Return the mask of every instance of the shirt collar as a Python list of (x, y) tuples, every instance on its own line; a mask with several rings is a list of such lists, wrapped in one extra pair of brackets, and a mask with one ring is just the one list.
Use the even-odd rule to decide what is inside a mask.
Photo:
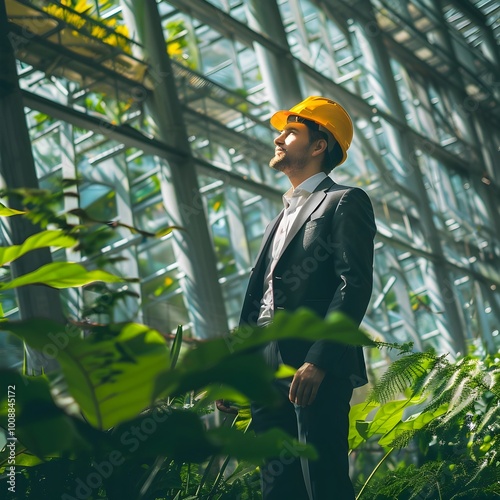
[(292, 197), (302, 197), (307, 198), (318, 186), (327, 176), (324, 172), (320, 172), (313, 175), (305, 180), (295, 188), (291, 187), (283, 196), (283, 201), (285, 208), (289, 205)]

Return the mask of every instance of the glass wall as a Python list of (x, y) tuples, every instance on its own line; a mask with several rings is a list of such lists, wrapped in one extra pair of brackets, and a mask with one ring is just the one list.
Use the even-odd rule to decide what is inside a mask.
[[(500, 295), (500, 197), (496, 146), (500, 140), (498, 70), (499, 8), (494, 1), (441, 2), (442, 8), (424, 0), (339, 2), (316, 0), (276, 0), (275, 32), (284, 33), (287, 47), (257, 27), (248, 28), (249, 12), (264, 8), (262, 2), (250, 0), (190, 1), (159, 1), (158, 7), (166, 50), (171, 61), (173, 78), (197, 172), (197, 196), (208, 227), (229, 328), (236, 326), (246, 283), (266, 225), (281, 209), (281, 194), (289, 188), (287, 179), (266, 166), (273, 153), (275, 133), (267, 121), (276, 107), (271, 91), (283, 75), (261, 71), (262, 52), (285, 59), (296, 76), (303, 96), (321, 94), (338, 100), (352, 113), (356, 134), (346, 163), (330, 174), (336, 182), (363, 187), (373, 200), (378, 226), (375, 265), (375, 288), (364, 326), (389, 341), (415, 342), (418, 348), (432, 347), (455, 353), (471, 345), (488, 351), (499, 345)], [(163, 153), (157, 124), (148, 109), (148, 97), (157, 91), (165, 77), (142, 53), (135, 35), (125, 23), (121, 2), (12, 2), (7, 2), (11, 21), (23, 31), (37, 34), (29, 44), (17, 44), (19, 80), (26, 99), (26, 113), (40, 186), (50, 190), (64, 177), (79, 177), (79, 206), (94, 220), (123, 222), (154, 234), (169, 225), (172, 206), (162, 187), (169, 180), (169, 156)], [(112, 270), (139, 279), (139, 285), (131, 285), (139, 298), (116, 313), (122, 319), (140, 318), (167, 334), (182, 323), (193, 336), (192, 305), (182, 286), (186, 271), (179, 264), (172, 235), (147, 239), (119, 226), (110, 240), (102, 243), (100, 253), (127, 257)], [(2, 296), (4, 313), (16, 316), (15, 297)], [(83, 250), (79, 258), (92, 263), (97, 254)]]

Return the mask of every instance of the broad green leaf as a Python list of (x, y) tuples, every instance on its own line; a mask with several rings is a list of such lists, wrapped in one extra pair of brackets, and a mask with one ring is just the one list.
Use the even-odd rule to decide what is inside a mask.
[(352, 420), (365, 420), (368, 415), (371, 412), (379, 406), (381, 405), (376, 402), (364, 402), (355, 405), (351, 407), (349, 415)]
[(207, 434), (212, 442), (222, 448), (222, 453), (238, 459), (250, 461), (257, 464), (261, 463), (262, 458), (275, 458), (278, 462), (282, 459), (284, 463), (288, 463), (293, 458), (302, 456), (313, 460), (317, 458), (317, 454), (314, 448), (310, 445), (302, 444), (280, 429), (273, 429), (257, 436), (252, 433), (243, 433), (234, 428), (224, 427), (209, 430)]
[(58, 358), (68, 383), (70, 392), (78, 403), (88, 422), (98, 429), (107, 429), (132, 418), (153, 403), (154, 397), (153, 391), (156, 378), (168, 369), (170, 363), (168, 347), (163, 337), (156, 331), (144, 325), (130, 323), (125, 325), (117, 336), (109, 340), (97, 341), (91, 337), (82, 340), (74, 339), (65, 350), (62, 350)]
[(284, 378), (293, 377), (295, 374), (297, 370), (293, 367), (288, 365), (280, 365), (278, 369), (275, 373), (275, 377), (278, 378)]
[(201, 462), (213, 454), (219, 452), (222, 447), (208, 438), (203, 422), (194, 412), (187, 410), (174, 409), (169, 407), (163, 408), (156, 407), (152, 410), (128, 422), (124, 423), (113, 429), (113, 437), (118, 438), (123, 456), (147, 457), (167, 456), (180, 462)]
[(395, 439), (405, 432), (410, 431), (416, 431), (424, 427), (433, 420), (447, 412), (449, 405), (445, 403), (433, 411), (423, 411), (417, 415), (413, 415), (405, 421), (403, 421), (396, 425), (393, 429), (388, 432), (378, 441), (381, 446), (390, 446)]
[[(233, 388), (252, 400), (266, 402), (270, 404), (275, 401), (276, 393), (271, 384), (273, 378), (273, 372), (266, 364), (262, 356), (258, 353), (240, 353), (218, 361), (217, 363), (209, 362), (205, 364), (193, 365), (184, 363), (185, 357), (182, 362), (177, 365), (176, 369), (161, 374), (157, 380), (155, 394), (160, 397), (175, 396), (194, 390), (199, 390), (211, 384), (222, 384)], [(215, 340), (202, 343), (200, 347)]]
[(352, 345), (376, 345), (367, 335), (360, 331), (357, 327), (348, 317), (341, 313), (334, 313), (325, 320), (316, 315), (308, 309), (300, 309), (292, 313), (280, 311), (276, 316), (272, 324), (264, 328), (242, 326), (229, 336), (202, 343), (184, 356), (183, 363), (187, 366), (206, 366), (212, 363), (216, 363), (232, 354), (257, 347), (270, 341), (288, 338), (303, 339), (314, 341), (319, 340), (329, 340)]
[(254, 472), (256, 468), (255, 464), (248, 463), (244, 462), (239, 462), (235, 470), (230, 475), (226, 480), (226, 484), (232, 484), (238, 480), (243, 480), (244, 477)]
[(14, 209), (8, 207), (0, 203), (0, 216), (7, 217), (24, 214), (26, 213), (25, 211), (21, 211)]
[(20, 257), (30, 251), (41, 248), (48, 247), (59, 247), (68, 248), (73, 246), (79, 242), (76, 239), (66, 234), (60, 230), (46, 230), (28, 237), (21, 245), (13, 245), (6, 247), (0, 247), (0, 265), (4, 265)]
[(310, 340), (330, 339), (342, 341), (346, 339), (353, 344), (373, 342), (360, 332), (355, 324), (342, 314), (334, 314), (324, 321), (306, 308), (292, 313), (277, 313), (274, 323), (266, 328), (241, 328), (231, 337), (213, 339), (199, 344), (184, 355), (179, 368), (161, 376), (157, 382), (157, 395), (164, 397), (179, 394), (191, 390), (197, 390), (211, 383), (221, 383), (232, 387), (253, 400), (265, 401), (269, 402), (274, 400), (274, 392), (268, 388), (272, 375), (266, 366), (260, 353), (256, 352), (256, 347), (273, 339), (288, 338), (302, 338)]
[(211, 384), (206, 387), (197, 399), (197, 406), (203, 407), (219, 399), (225, 399), (237, 405), (244, 405), (249, 404), (249, 399), (245, 395), (229, 386), (218, 384)]
[[(350, 422), (349, 437), (349, 446), (351, 450), (356, 448), (374, 435), (382, 435), (392, 432), (401, 421), (405, 409), (422, 403), (425, 398), (410, 398), (410, 399), (391, 401), (381, 405), (375, 402), (363, 403), (353, 406), (350, 412), (349, 418)], [(368, 414), (377, 408), (377, 410), (370, 422), (366, 420)]]
[[(15, 465), (18, 467), (22, 466), (26, 467), (30, 467), (38, 465), (44, 462), (43, 460), (28, 451), (26, 447), (18, 442), (16, 444), (16, 452)], [(4, 450), (0, 452), (0, 474), (3, 474), (2, 468), (9, 464), (8, 463), (9, 455), (10, 451), (8, 448), (4, 448)]]
[[(45, 377), (28, 377), (12, 371), (2, 370), (0, 374), (0, 384), (4, 389), (0, 394), (0, 426), (7, 430), (7, 438), (16, 438), (31, 452), (39, 457), (43, 457), (55, 453), (71, 453), (89, 448), (77, 431), (72, 419), (68, 416), (54, 403), (50, 393), (49, 382)], [(9, 403), (15, 403), (15, 429), (8, 429), (8, 413)], [(15, 399), (9, 400), (7, 387), (14, 387)], [(16, 442), (16, 448), (20, 446)]]
[(366, 403), (361, 403), (353, 406), (350, 411), (349, 416), (349, 449), (351, 450), (355, 449), (364, 442), (366, 441), (366, 431), (368, 424), (365, 420), (369, 413), (375, 409), (378, 408), (379, 404), (374, 402), (370, 402)]
[(368, 438), (374, 435), (384, 434), (392, 430), (397, 423), (401, 421), (405, 409), (411, 404), (411, 400), (398, 400), (386, 403), (380, 406), (380, 407), (375, 414), (373, 419), (368, 428)]
[[(157, 396), (175, 396), (191, 390), (199, 390), (211, 384), (223, 384), (231, 387), (252, 399), (271, 403), (276, 396), (271, 384), (273, 373), (266, 365), (261, 355), (257, 353), (243, 353), (212, 363), (186, 367), (181, 362), (174, 370), (169, 370), (170, 363), (167, 345), (159, 333), (143, 325), (129, 324), (116, 336), (111, 339), (98, 341), (95, 336), (83, 340), (74, 336), (71, 331), (66, 332), (62, 326), (48, 320), (19, 322), (3, 322), (2, 328), (19, 336), (30, 345), (57, 358), (65, 374), (71, 392), (89, 422), (98, 429), (106, 429), (122, 421), (132, 418), (154, 401)], [(104, 337), (101, 331), (100, 339)]]
[(9, 282), (0, 285), (0, 290), (12, 289), (22, 286), (33, 284), (42, 284), (58, 289), (75, 287), (79, 287), (93, 282), (100, 281), (111, 283), (124, 281), (123, 279), (104, 271), (98, 270), (87, 271), (82, 265), (71, 262), (55, 262), (47, 264), (32, 272), (16, 278)]
[(2, 322), (2, 329), (13, 333), (20, 337), (29, 345), (49, 355), (56, 357), (65, 375), (70, 392), (79, 405), (88, 422), (99, 429), (107, 429), (121, 422), (132, 418), (153, 402), (155, 381), (159, 375), (167, 370), (170, 364), (168, 347), (163, 337), (156, 331), (144, 325), (130, 323), (118, 326), (122, 329), (110, 339), (98, 340), (93, 336), (82, 339), (55, 322), (42, 319), (16, 322)]
[(307, 309), (301, 308), (293, 313), (283, 312), (277, 313), (272, 324), (263, 329), (256, 328), (251, 336), (242, 337), (241, 348), (253, 347), (269, 341), (285, 338), (299, 338), (313, 341), (318, 340), (329, 340), (350, 345), (369, 345), (374, 346), (375, 344), (368, 336), (359, 330), (355, 323), (342, 313), (336, 312), (323, 319)]
[(78, 335), (78, 330), (68, 329), (63, 325), (48, 319), (41, 318), (39, 319), (31, 319), (19, 321), (4, 321), (0, 324), (1, 330), (11, 332), (25, 341), (28, 345), (50, 357), (56, 357), (59, 350), (66, 348), (71, 338)]

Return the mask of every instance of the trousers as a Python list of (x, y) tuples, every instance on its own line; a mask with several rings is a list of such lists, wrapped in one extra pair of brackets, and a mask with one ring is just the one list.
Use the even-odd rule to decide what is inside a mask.
[(298, 452), (300, 445), (292, 442), (283, 443), (284, 449), (280, 455), (265, 462), (261, 467), (261, 484), (263, 500), (352, 500), (356, 497), (349, 476), (348, 450), (349, 414), (352, 387), (349, 380), (333, 380), (328, 373), (320, 386), (315, 402), (306, 407), (299, 407), (288, 400), (289, 380), (276, 380), (275, 385), (280, 397), (277, 406), (264, 406), (252, 403), (252, 424), (257, 435), (275, 427), (283, 430), (302, 444), (313, 444), (318, 454), (318, 460), (299, 459)]

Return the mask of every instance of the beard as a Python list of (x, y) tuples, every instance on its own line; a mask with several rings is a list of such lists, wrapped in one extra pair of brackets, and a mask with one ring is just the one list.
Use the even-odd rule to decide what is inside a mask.
[(299, 153), (292, 154), (287, 151), (283, 151), (276, 154), (269, 162), (269, 166), (275, 170), (285, 173), (300, 170), (306, 165), (307, 160), (306, 153), (298, 154)]
[(275, 156), (270, 160), (269, 165), (273, 169), (281, 172), (286, 167), (289, 162), (284, 153), (279, 153), (281, 154), (275, 154)]

